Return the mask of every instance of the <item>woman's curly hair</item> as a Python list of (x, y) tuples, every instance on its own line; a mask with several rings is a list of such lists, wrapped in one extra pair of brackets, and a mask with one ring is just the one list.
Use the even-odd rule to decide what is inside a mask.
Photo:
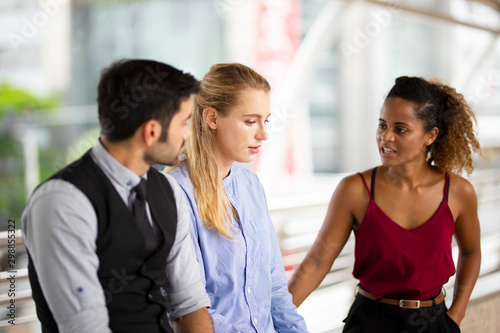
[(395, 83), (386, 98), (399, 97), (415, 103), (415, 117), (424, 121), (424, 130), (428, 132), (436, 126), (439, 131), (438, 137), (427, 149), (427, 162), (444, 172), (462, 173), (463, 168), (469, 175), (474, 170), (472, 156), (472, 151), (481, 154), (480, 145), (475, 135), (474, 125), (477, 122), (474, 113), (465, 100), (464, 96), (452, 88), (435, 79), (427, 81), (421, 78), (403, 76), (396, 79)]

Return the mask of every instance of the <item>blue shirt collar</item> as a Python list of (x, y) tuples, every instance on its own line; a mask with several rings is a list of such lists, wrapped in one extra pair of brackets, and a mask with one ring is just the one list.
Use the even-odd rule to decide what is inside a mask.
[(146, 173), (140, 177), (132, 171), (123, 165), (114, 158), (105, 148), (101, 142), (99, 138), (97, 142), (91, 150), (91, 154), (94, 160), (99, 166), (107, 176), (109, 178), (119, 185), (124, 187), (130, 189), (134, 187), (140, 182), (141, 178), (147, 179), (147, 173)]

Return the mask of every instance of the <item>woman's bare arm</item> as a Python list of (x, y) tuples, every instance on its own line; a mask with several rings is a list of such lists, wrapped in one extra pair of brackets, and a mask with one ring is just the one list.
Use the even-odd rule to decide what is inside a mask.
[(455, 183), (455, 188), (450, 200), (457, 200), (460, 211), (455, 223), (455, 236), (459, 249), (459, 254), (454, 292), (454, 300), (448, 312), (449, 316), (456, 322), (460, 324), (465, 315), (467, 304), (479, 274), (481, 259), (480, 236), (480, 227), (477, 212), (477, 198), (473, 187), (468, 181), (460, 177), (454, 177), (451, 184)]
[(289, 284), (289, 290), (293, 297), (293, 303), (298, 306), (314, 291), (324, 278), (331, 268), (333, 263), (345, 245), (353, 228), (355, 217), (353, 213), (359, 204), (369, 199), (365, 189), (363, 187), (359, 175), (354, 175), (345, 178), (341, 181), (332, 196), (325, 219), (316, 239), (303, 261), (295, 271)]

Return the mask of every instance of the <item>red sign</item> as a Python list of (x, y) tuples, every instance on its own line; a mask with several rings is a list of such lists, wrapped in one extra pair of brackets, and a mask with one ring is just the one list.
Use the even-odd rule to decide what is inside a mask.
[(291, 62), (300, 43), (299, 16), (299, 0), (256, 0), (257, 9), (256, 22), (257, 31), (256, 50), (256, 70), (270, 81), (272, 85), (277, 84), (282, 80)]

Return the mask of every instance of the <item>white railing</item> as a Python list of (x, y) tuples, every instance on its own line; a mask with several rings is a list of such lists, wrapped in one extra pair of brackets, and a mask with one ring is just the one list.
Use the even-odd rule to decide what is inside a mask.
[[(302, 192), (296, 194), (282, 195), (269, 198), (269, 206), (279, 239), (287, 274), (291, 275), (294, 269), (301, 261), (314, 240), (323, 221), (331, 195), (337, 184), (344, 175), (330, 175), (315, 178), (308, 181), (308, 187), (288, 185)], [(346, 315), (354, 294), (356, 281), (351, 275), (354, 256), (354, 240), (352, 235), (348, 242), (319, 288), (300, 306), (299, 311), (305, 318), (311, 332), (336, 332), (342, 325), (342, 320)], [(476, 171), (471, 179), (478, 196), (481, 227), (483, 257), (480, 276), (472, 297), (476, 298), (500, 290), (500, 284), (490, 282), (500, 280), (500, 225), (498, 221), (500, 214), (500, 169), (489, 169)], [(16, 326), (23, 325), (36, 326), (31, 332), (40, 332), (36, 327), (37, 321), (28, 280), (26, 266), (27, 261), (21, 233), (16, 231), (16, 268), (14, 273), (8, 272), (8, 267), (4, 266), (0, 275), (0, 328), (10, 326), (7, 306), (15, 299), (16, 309)], [(8, 236), (7, 232), (0, 232), (0, 249), (1, 265), (7, 263), (6, 257)], [(15, 273), (15, 297), (9, 297), (10, 282), (9, 277)], [(451, 298), (454, 279), (452, 278), (446, 287)], [(454, 255), (456, 259), (457, 251), (454, 247)]]

